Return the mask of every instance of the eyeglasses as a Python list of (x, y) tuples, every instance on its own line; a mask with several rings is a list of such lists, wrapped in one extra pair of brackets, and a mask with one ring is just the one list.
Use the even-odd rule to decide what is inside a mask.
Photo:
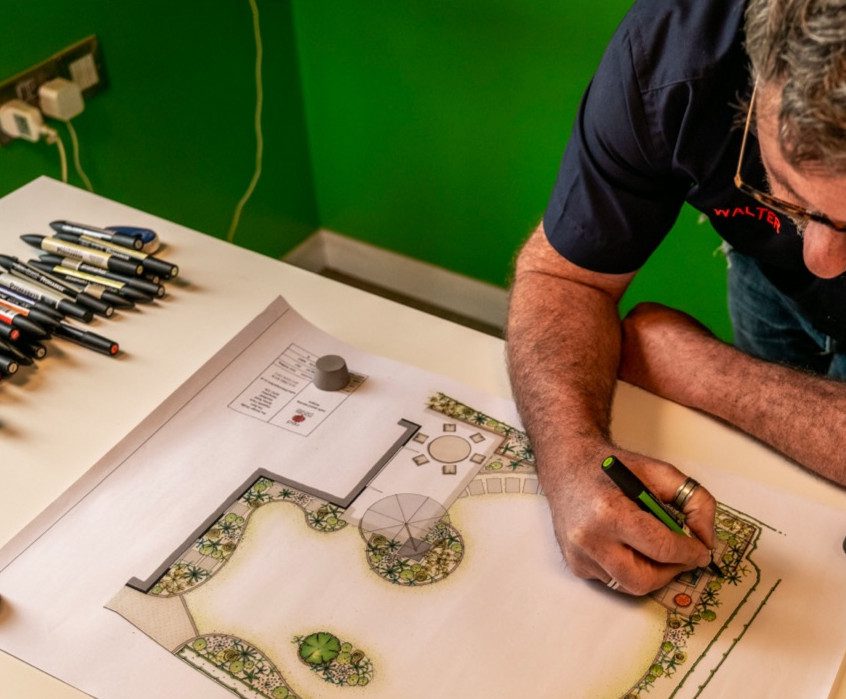
[(734, 184), (740, 190), (766, 206), (791, 218), (796, 225), (798, 230), (802, 231), (809, 222), (813, 221), (833, 229), (839, 232), (846, 232), (846, 222), (836, 222), (819, 212), (811, 211), (797, 205), (756, 189), (742, 180), (741, 172), (757, 89), (757, 83), (753, 89), (745, 122), (736, 172), (734, 178)]

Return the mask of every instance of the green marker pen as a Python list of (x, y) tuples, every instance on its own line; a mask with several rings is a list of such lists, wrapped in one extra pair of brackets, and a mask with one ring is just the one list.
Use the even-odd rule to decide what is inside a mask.
[[(692, 536), (683, 529), (673, 515), (666, 509), (657, 496), (653, 494), (627, 466), (613, 455), (603, 460), (602, 469), (620, 489), (625, 495), (642, 509), (655, 517), (672, 531), (685, 536)], [(720, 577), (725, 577), (722, 571), (712, 559), (707, 568), (711, 572)]]

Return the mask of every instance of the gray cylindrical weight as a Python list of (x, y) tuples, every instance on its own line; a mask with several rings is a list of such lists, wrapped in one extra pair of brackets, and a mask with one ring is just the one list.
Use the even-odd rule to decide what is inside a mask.
[(316, 369), (314, 377), (314, 383), (317, 388), (327, 391), (334, 391), (342, 389), (348, 385), (350, 378), (349, 372), (345, 360), (337, 355), (324, 355), (317, 360), (315, 364)]

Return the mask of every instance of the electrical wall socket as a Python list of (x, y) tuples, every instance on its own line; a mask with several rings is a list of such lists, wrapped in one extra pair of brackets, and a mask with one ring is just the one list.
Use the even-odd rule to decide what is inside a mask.
[[(39, 107), (38, 89), (44, 83), (60, 76), (78, 83), (86, 100), (106, 87), (107, 81), (102, 54), (97, 37), (92, 35), (66, 48), (43, 61), (6, 80), (0, 81), (0, 105), (13, 99), (20, 99), (36, 107)], [(13, 140), (0, 131), (0, 147)]]

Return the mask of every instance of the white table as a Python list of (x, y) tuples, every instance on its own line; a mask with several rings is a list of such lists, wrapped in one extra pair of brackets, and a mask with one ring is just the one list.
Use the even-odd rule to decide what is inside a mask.
[[(57, 497), (278, 294), (284, 296), (304, 317), (329, 333), (360, 348), (452, 377), (498, 396), (510, 396), (501, 341), (231, 245), (117, 203), (42, 177), (30, 184), (0, 200), (0, 252), (28, 259), (32, 251), (17, 237), (23, 233), (48, 234), (51, 219), (69, 219), (99, 225), (126, 224), (152, 227), (168, 245), (166, 256), (181, 265), (181, 278), (169, 285), (170, 295), (153, 306), (142, 306), (111, 321), (98, 320), (91, 329), (119, 341), (123, 350), (119, 358), (109, 358), (60, 340), (50, 340), (50, 354), (35, 370), (25, 369), (0, 387), (0, 546)], [(714, 421), (622, 384), (615, 403), (615, 435), (624, 445), (681, 463), (719, 463), (747, 476), (846, 511), (846, 492), (815, 478), (755, 442)], [(83, 694), (4, 654), (0, 654), (0, 684), (4, 697), (79, 697)], [(846, 699), (846, 682), (833, 696)]]

